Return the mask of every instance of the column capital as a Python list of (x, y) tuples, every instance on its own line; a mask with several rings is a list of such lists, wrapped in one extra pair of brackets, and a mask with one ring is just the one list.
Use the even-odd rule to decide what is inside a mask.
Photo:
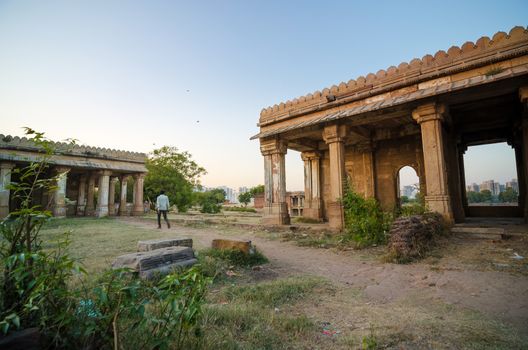
[(15, 164), (14, 163), (6, 162), (1, 162), (0, 165), (0, 169), (6, 169), (10, 170), (14, 168), (15, 166)]
[(262, 155), (281, 154), (286, 154), (287, 152), (287, 142), (278, 138), (274, 138), (272, 139), (260, 139), (260, 148)]
[(54, 169), (55, 172), (60, 173), (65, 173), (70, 171), (71, 169), (70, 167), (62, 166), (55, 166)]
[(419, 124), (429, 121), (434, 120), (438, 120), (443, 121), (446, 119), (446, 115), (448, 110), (446, 104), (436, 103), (433, 102), (419, 106), (412, 112), (412, 116), (415, 121)]
[(131, 176), (130, 174), (126, 174), (124, 175), (120, 175), (119, 178), (120, 182), (125, 182), (129, 180)]
[(118, 181), (119, 181), (119, 177), (117, 176), (111, 176), (110, 178), (110, 182), (115, 183)]
[(316, 159), (319, 159), (321, 156), (319, 152), (315, 151), (304, 151), (306, 152), (301, 152), (301, 159), (304, 161), (308, 161)]
[(110, 170), (101, 170), (96, 173), (100, 176), (108, 176), (112, 175), (112, 171)]
[(147, 173), (135, 173), (131, 176), (133, 176), (134, 180), (143, 179), (145, 178), (146, 174)]
[(519, 97), (521, 102), (524, 103), (528, 103), (528, 86), (524, 86), (519, 88)]
[(328, 144), (336, 142), (343, 142), (346, 135), (346, 126), (342, 125), (334, 124), (336, 125), (330, 125), (325, 127), (323, 131), (323, 138), (327, 145)]

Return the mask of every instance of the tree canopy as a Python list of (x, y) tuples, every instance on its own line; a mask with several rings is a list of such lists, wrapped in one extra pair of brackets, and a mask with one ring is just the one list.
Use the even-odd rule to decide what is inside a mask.
[(187, 152), (180, 152), (176, 147), (165, 146), (156, 149), (149, 154), (146, 164), (148, 171), (145, 181), (144, 187), (146, 197), (152, 202), (159, 195), (161, 190), (164, 190), (172, 205), (176, 205), (179, 211), (186, 211), (192, 203), (193, 197), (193, 190), (199, 183), (200, 177), (206, 174), (206, 170), (195, 162), (192, 158), (191, 154)]

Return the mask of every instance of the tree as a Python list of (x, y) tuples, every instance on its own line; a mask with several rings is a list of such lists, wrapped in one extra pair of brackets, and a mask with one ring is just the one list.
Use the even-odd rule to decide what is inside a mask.
[(177, 148), (168, 146), (164, 146), (151, 152), (147, 160), (146, 165), (148, 171), (144, 185), (146, 198), (152, 201), (160, 194), (161, 189), (165, 191), (171, 203), (177, 206), (179, 211), (185, 212), (192, 203), (193, 197), (193, 190), (199, 183), (199, 178), (206, 174), (206, 170), (193, 161), (190, 153), (186, 152), (179, 152)]
[(504, 203), (516, 203), (518, 200), (518, 193), (510, 187), (509, 187), (504, 191), (499, 194), (499, 200)]
[(482, 190), (480, 193), (480, 194), (482, 197), (482, 202), (491, 202), (492, 200), (492, 194), (490, 190)]
[(481, 203), (482, 201), (482, 196), (480, 192), (470, 191), (468, 191), (466, 195), (467, 195), (468, 203)]
[(409, 197), (405, 196), (401, 196), (400, 199), (401, 203), (404, 204), (409, 203), (410, 201)]
[(251, 188), (249, 191), (254, 199), (255, 195), (260, 194), (265, 192), (265, 188), (264, 185), (258, 185), (256, 186)]
[(226, 194), (223, 189), (214, 189), (209, 191), (203, 192), (198, 192), (194, 195), (196, 195), (196, 199), (201, 208), (200, 212), (205, 213), (216, 213), (220, 212), (221, 208), (221, 204), (224, 202)]
[(251, 200), (252, 196), (251, 192), (248, 191), (248, 192), (241, 193), (238, 198), (240, 202), (244, 204), (245, 208), (247, 205)]

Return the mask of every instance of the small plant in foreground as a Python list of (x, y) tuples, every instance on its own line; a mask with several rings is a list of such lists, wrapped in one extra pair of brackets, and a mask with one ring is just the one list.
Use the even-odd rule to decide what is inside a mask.
[(387, 236), (392, 220), (392, 215), (382, 211), (377, 201), (373, 198), (366, 199), (352, 190), (350, 186), (346, 186), (344, 197), (342, 200), (344, 209), (345, 223), (345, 231), (342, 237), (344, 243), (351, 241), (355, 242), (356, 246), (360, 248), (371, 245), (378, 244), (384, 244), (387, 240)]

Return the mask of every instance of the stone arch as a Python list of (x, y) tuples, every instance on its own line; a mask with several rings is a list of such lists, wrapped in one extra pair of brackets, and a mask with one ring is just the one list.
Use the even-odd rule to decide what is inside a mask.
[(395, 180), (394, 179), (396, 198), (395, 204), (396, 203), (398, 207), (401, 205), (402, 190), (401, 181), (402, 170), (404, 170), (404, 174), (408, 176), (415, 176), (414, 182), (406, 186), (411, 186), (415, 184), (418, 186), (415, 189), (411, 195), (415, 195), (423, 190), (422, 187), (422, 178), (420, 172), (418, 164), (410, 163), (412, 164), (404, 164), (396, 168), (393, 175)]

